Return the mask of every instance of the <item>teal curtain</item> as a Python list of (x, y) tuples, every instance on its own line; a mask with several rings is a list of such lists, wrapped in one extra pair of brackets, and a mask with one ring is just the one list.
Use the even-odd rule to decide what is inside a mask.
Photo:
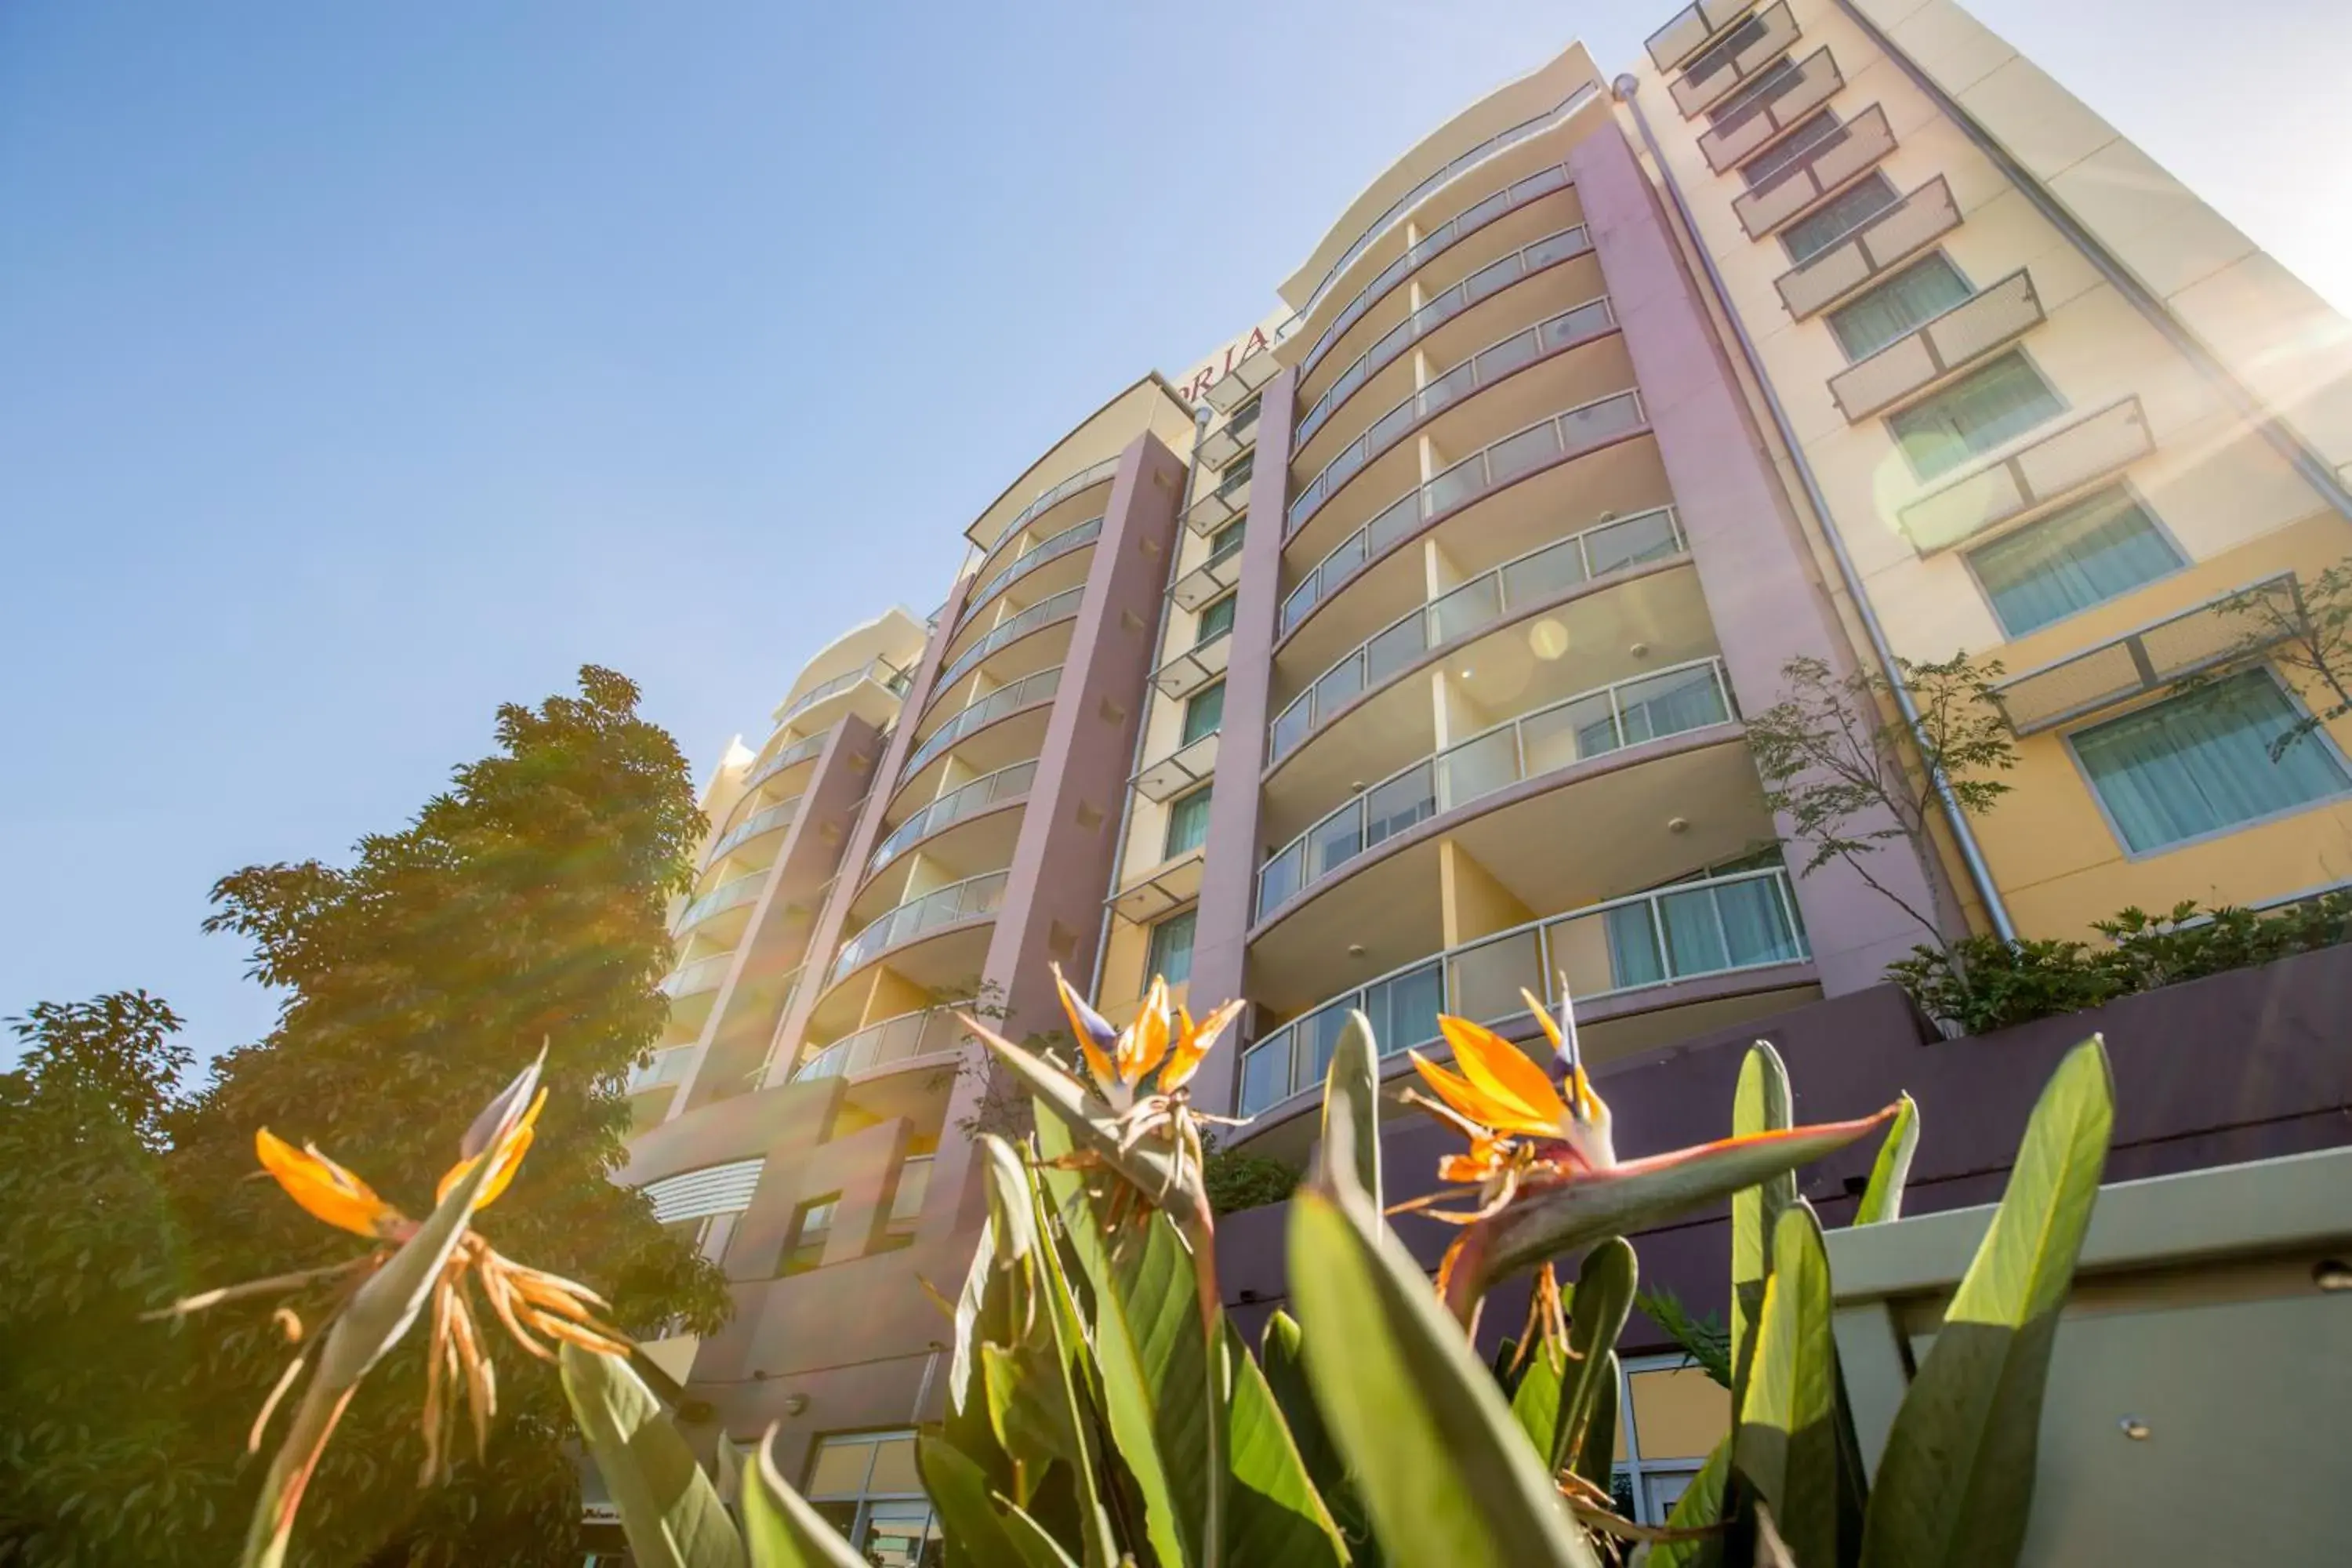
[(1234, 624), (1237, 600), (1235, 595), (1229, 595), (1204, 608), (1197, 622), (1195, 646), (1206, 643), (1217, 636), (1230, 631)]
[(1667, 978), (1652, 922), (1651, 906), (1644, 900), (1609, 910), (1602, 917), (1609, 950), (1612, 987), (1620, 989), (1655, 984)]
[(1151, 973), (1163, 978), (1171, 985), (1189, 981), (1192, 955), (1196, 917), (1196, 910), (1188, 910), (1151, 927), (1149, 966)]
[(1864, 360), (1971, 297), (1971, 289), (1957, 269), (1941, 253), (1935, 253), (1827, 316), (1827, 321), (1850, 361)]
[(2140, 854), (2331, 796), (2352, 787), (2342, 763), (2322, 735), (2307, 736), (2273, 762), (2268, 747), (2298, 720), (2295, 710), (2273, 677), (2257, 669), (2074, 734), (2072, 743), (2097, 794), (2129, 849)]
[(1761, 879), (1715, 888), (1716, 907), (1725, 932), (1729, 967), (1796, 961), (1803, 956), (1803, 949), (1790, 922), (1773, 879)]
[(1932, 479), (2058, 415), (2064, 405), (2021, 353), (2012, 352), (1959, 380), (1927, 400), (1891, 416), (1888, 422), (1905, 455), (1922, 479)]
[(1782, 231), (1780, 238), (1792, 263), (1801, 265), (1832, 247), (1853, 231), (1898, 202), (1893, 188), (1883, 174), (1874, 172), (1817, 210)]
[(1969, 552), (1969, 560), (2006, 634), (2017, 637), (2125, 593), (2181, 567), (2185, 561), (2146, 512), (2124, 492), (2110, 490)]
[(1387, 1056), (1436, 1040), (1439, 1037), (1437, 1018), (1444, 1005), (1443, 963), (1431, 963), (1369, 988), (1364, 998), (1365, 1012), (1372, 1023), (1381, 1055)]
[(1204, 843), (1209, 821), (1211, 790), (1204, 788), (1179, 799), (1171, 806), (1164, 856), (1171, 858), (1186, 853)]
[(1216, 732), (1221, 727), (1224, 695), (1224, 683), (1221, 681), (1190, 697), (1185, 709), (1182, 725), (1182, 743), (1189, 744), (1209, 734)]
[(1622, 689), (1621, 705), (1628, 744), (1683, 732), (1728, 718), (1712, 666), (1674, 672)]

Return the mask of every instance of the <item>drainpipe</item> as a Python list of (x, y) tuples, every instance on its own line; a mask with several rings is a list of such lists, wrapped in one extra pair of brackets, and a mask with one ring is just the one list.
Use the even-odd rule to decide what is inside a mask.
[(2176, 313), (2074, 216), (2040, 178), (2016, 161), (1975, 117), (1925, 72), (1849, 0), (1834, 0), (1839, 9), (1937, 106), (2026, 198), (2232, 407), (2300, 475), (2339, 516), (2352, 521), (2352, 497), (2333, 467), (2282, 420), (2181, 321)]
[[(1195, 446), (1187, 458), (1187, 479), (1170, 546), (1167, 574), (1150, 646), (1154, 659), (1163, 644), (1171, 595), (1181, 552), (1186, 516), (1194, 500), (1201, 467), (1196, 454), (1213, 414), (1205, 399), (1195, 411)], [(1139, 698), (1137, 731), (1126, 786), (1123, 790), (1114, 844), (1114, 874), (1111, 896), (1116, 897), (1118, 878), (1124, 869), (1124, 855), (1135, 794), (1134, 780), (1142, 768), (1149, 738), (1149, 714), (1151, 704), (1147, 675), (1147, 692)], [(1113, 915), (1110, 900), (1105, 900), (1087, 995), (1090, 1002), (1099, 998)]]
[[(1881, 671), (1889, 683), (1903, 719), (1917, 742), (1925, 731), (1916, 700), (1899, 678), (1895, 657), (1811, 466), (1744, 321), (1732, 305), (1724, 279), (1705, 245), (1686, 201), (1636, 98), (1638, 79), (1626, 74), (1614, 81), (1614, 97), (1629, 109), (1719, 307), (1727, 320), (1830, 547), (1844, 587), (1863, 624)], [(2014, 942), (2019, 935), (1966, 815), (1941, 770), (1934, 770), (1930, 777), (1944, 816), (1961, 854), (1970, 880), (1997, 933), (2005, 942)]]

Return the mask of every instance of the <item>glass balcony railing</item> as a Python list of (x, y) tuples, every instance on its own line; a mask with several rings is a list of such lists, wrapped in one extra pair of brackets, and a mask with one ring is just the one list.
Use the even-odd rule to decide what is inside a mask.
[(734, 955), (731, 952), (713, 955), (677, 967), (658, 984), (657, 989), (674, 1002), (686, 997), (716, 989), (720, 984)]
[(1255, 918), (1262, 919), (1371, 848), (1429, 818), (1450, 812), (1513, 784), (1639, 743), (1727, 721), (1735, 710), (1719, 661), (1709, 658), (1606, 686), (1541, 707), (1413, 763), (1366, 789), (1306, 831), (1266, 862), (1260, 871)]
[(758, 767), (746, 781), (746, 789), (756, 786), (798, 763), (813, 758), (820, 752), (831, 732), (829, 729), (792, 742)]
[(1441, 292), (1363, 351), (1317, 401), (1297, 426), (1294, 445), (1302, 447), (1356, 391), (1435, 328), (1524, 278), (1592, 251), (1587, 230), (1580, 224), (1542, 237)]
[(1093, 542), (1099, 536), (1104, 520), (1098, 517), (1079, 523), (1031, 546), (986, 583), (967, 602), (962, 615), (967, 617), (1012, 583), (1049, 562)]
[(971, 1004), (960, 1002), (907, 1014), (877, 1023), (832, 1043), (804, 1062), (792, 1074), (794, 1082), (840, 1076), (852, 1076), (898, 1063), (956, 1054), (969, 1033), (955, 1015)]
[(1554, 598), (1582, 584), (1634, 565), (1674, 556), (1686, 549), (1674, 509), (1664, 508), (1589, 528), (1504, 563), (1406, 614), (1344, 656), (1278, 714), (1269, 729), (1269, 761), (1279, 761), (1359, 694), (1373, 689), (1433, 649)]
[(1119, 458), (1116, 456), (1102, 460), (1038, 494), (1009, 523), (980, 563), (980, 570), (988, 567), (996, 554), (1018, 539), (1029, 522), (1062, 501), (1091, 487), (1110, 480), (1116, 473)]
[(869, 861), (868, 875), (876, 873), (917, 843), (980, 811), (1026, 794), (1034, 783), (1037, 764), (1033, 761), (1005, 768), (973, 781), (937, 799), (902, 823), (881, 842)]
[(1370, 460), (1393, 447), (1421, 423), (1478, 390), (1541, 359), (1596, 337), (1614, 326), (1609, 300), (1604, 297), (1586, 302), (1472, 354), (1382, 415), (1354, 442), (1333, 458), (1293, 501), (1286, 515), (1286, 537), (1297, 530), (1341, 486)]
[(961, 655), (943, 672), (932, 689), (942, 693), (990, 655), (1041, 626), (1076, 616), (1084, 593), (1083, 584), (1044, 599), (998, 624)]
[(733, 849), (743, 843), (765, 834), (789, 826), (794, 818), (803, 796), (795, 796), (791, 799), (752, 814), (735, 825), (711, 847), (704, 860), (705, 867), (716, 864)]
[(685, 906), (672, 930), (674, 934), (682, 932), (716, 914), (751, 902), (757, 896), (767, 871), (761, 869), (733, 879), (692, 900)]
[(884, 659), (877, 658), (865, 666), (827, 680), (803, 693), (793, 701), (777, 721), (780, 726), (827, 698), (850, 689), (869, 679), (893, 692), (903, 692), (909, 679), (908, 672)]
[(1805, 961), (1811, 956), (1785, 869), (1777, 868), (1699, 878), (1532, 922), (1447, 950), (1339, 996), (1247, 1047), (1243, 1058), (1239, 1112), (1258, 1115), (1311, 1085), (1320, 1084), (1350, 1009), (1366, 1012), (1384, 1056), (1436, 1042), (1439, 1012), (1494, 1024), (1524, 1013), (1521, 987), (1557, 1005), (1556, 975), (1564, 974), (1578, 1004), (1695, 978)]
[(879, 955), (942, 927), (991, 913), (999, 906), (1008, 874), (1001, 871), (983, 874), (951, 884), (899, 905), (863, 928), (841, 947), (831, 975), (835, 983)]
[(692, 1043), (656, 1050), (646, 1063), (632, 1068), (625, 1083), (625, 1092), (631, 1095), (677, 1084), (685, 1079), (692, 1067), (696, 1047)]
[(1050, 700), (1057, 690), (1061, 667), (1034, 673), (998, 689), (965, 708), (916, 747), (901, 772), (902, 782), (963, 737), (1023, 707)]
[(1628, 390), (1563, 413), (1499, 440), (1412, 489), (1329, 552), (1284, 601), (1278, 635), (1286, 635), (1367, 564), (1419, 531), (1424, 524), (1536, 469), (1601, 447), (1642, 425), (1644, 417), (1638, 392)]

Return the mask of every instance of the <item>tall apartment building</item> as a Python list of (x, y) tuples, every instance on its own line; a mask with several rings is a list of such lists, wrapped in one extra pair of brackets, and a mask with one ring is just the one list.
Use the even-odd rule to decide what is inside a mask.
[[(1519, 988), (1556, 999), (1564, 974), (1605, 1091), (1673, 1072), (1662, 1051), (1863, 1003), (1922, 932), (1885, 891), (1961, 931), (2073, 937), (2125, 904), (2278, 902), (2345, 878), (2352, 801), (2339, 720), (2273, 760), (2269, 743), (2330, 700), (2246, 650), (2217, 600), (2263, 584), (2283, 605), (2352, 549), (2352, 369), (2344, 321), (2093, 113), (1948, 0), (1704, 0), (1665, 21), (1630, 75), (1607, 79), (1580, 45), (1467, 108), (1381, 171), (1278, 289), (1279, 307), (1176, 382), (1147, 374), (1034, 461), (968, 526), (969, 562), (929, 629), (898, 614), (851, 633), (807, 667), (759, 752), (731, 755), (714, 786), (704, 885), (679, 914), (674, 1045), (646, 1075), (630, 1179), (736, 1280), (737, 1319), (710, 1342), (670, 1347), (703, 1420), (742, 1437), (783, 1420), (782, 1463), (887, 1561), (910, 1561), (926, 1520), (905, 1431), (937, 1414), (944, 1323), (916, 1281), (953, 1289), (980, 1216), (969, 1133), (992, 1114), (972, 1051), (943, 1009), (979, 1000), (1015, 1036), (1060, 1028), (1046, 965), (1058, 962), (1123, 1020), (1156, 973), (1203, 1004), (1246, 995), (1253, 1006), (1197, 1080), (1202, 1104), (1252, 1117), (1241, 1144), (1298, 1163), (1309, 1153), (1321, 1068), (1349, 1010), (1370, 1014), (1387, 1051), (1432, 1043), (1440, 1010), (1532, 1034)], [(1780, 699), (1792, 658), (1850, 673), (1964, 651), (1997, 658), (2020, 764), (1997, 811), (1939, 824), (1934, 852), (1795, 875), (1741, 724)], [(1720, 1415), (1671, 1363), (1629, 1363), (1630, 1470), (1646, 1517), (1662, 1512)], [(1245, 1305), (1278, 1289), (1278, 1252), (1225, 1266)]]

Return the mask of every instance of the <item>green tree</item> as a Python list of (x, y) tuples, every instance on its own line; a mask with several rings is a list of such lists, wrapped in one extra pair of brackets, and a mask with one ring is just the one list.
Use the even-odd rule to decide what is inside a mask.
[(2248, 661), (2262, 658), (2284, 672), (2312, 708), (2270, 742), (2273, 763), (2311, 734), (2352, 712), (2352, 556), (2319, 572), (2307, 584), (2292, 576), (2272, 579), (2234, 592), (2218, 602), (2217, 610), (2237, 628), (2235, 639), (2199, 673), (2176, 685), (2188, 690), (2243, 668)]

